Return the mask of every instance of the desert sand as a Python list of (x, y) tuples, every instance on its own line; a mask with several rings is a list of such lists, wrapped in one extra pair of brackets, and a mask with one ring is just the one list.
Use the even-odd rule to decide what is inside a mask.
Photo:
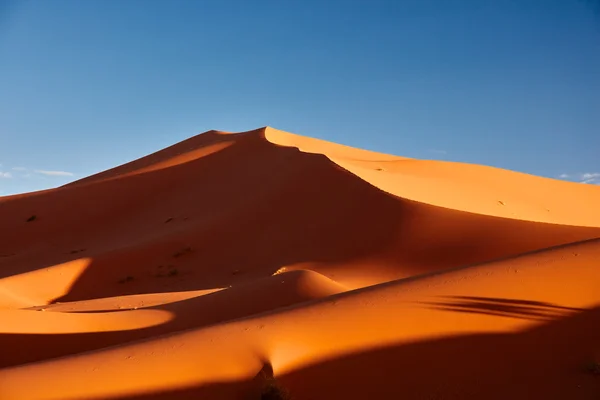
[(0, 399), (259, 399), (263, 398), (324, 399), (600, 399), (600, 187), (562, 181), (478, 165), (408, 158), (362, 150), (288, 133), (268, 127), (241, 133), (209, 131), (135, 161), (55, 189), (0, 198)]

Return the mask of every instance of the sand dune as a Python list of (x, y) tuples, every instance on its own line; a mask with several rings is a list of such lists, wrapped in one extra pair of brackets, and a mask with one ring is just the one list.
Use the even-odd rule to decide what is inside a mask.
[(594, 375), (595, 362), (600, 370), (600, 338), (593, 327), (600, 326), (600, 187), (559, 181), (484, 166), (406, 158), (360, 150), (267, 128), (233, 134), (212, 130), (138, 160), (56, 189), (0, 198), (0, 346), (0, 399), (139, 399), (208, 398), (257, 399), (274, 378), (294, 399), (367, 398), (449, 399), (512, 398), (585, 399), (600, 395), (600, 381)]

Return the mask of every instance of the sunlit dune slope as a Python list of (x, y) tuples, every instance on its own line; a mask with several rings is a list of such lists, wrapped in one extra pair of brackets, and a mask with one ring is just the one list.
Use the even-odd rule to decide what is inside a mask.
[(600, 324), (600, 238), (600, 188), (477, 165), (406, 158), (348, 147), (268, 128), (239, 133), (209, 131), (135, 161), (55, 189), (0, 198), (0, 348), (0, 399), (171, 399), (175, 398), (256, 399), (272, 374), (298, 399), (429, 398), (451, 399), (510, 398), (586, 399), (600, 394), (600, 383), (585, 366), (600, 358), (600, 343), (593, 327)]

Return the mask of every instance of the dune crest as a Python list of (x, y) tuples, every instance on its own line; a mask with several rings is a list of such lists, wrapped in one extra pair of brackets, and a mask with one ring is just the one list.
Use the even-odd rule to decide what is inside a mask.
[(0, 347), (0, 399), (256, 399), (274, 379), (295, 399), (432, 398), (455, 399), (556, 398), (586, 399), (600, 393), (600, 381), (593, 376), (600, 361), (600, 341), (594, 327), (600, 326), (600, 211), (600, 187), (559, 181), (485, 166), (408, 158), (363, 150), (265, 127), (241, 133), (209, 131), (134, 161), (54, 189), (0, 198)]

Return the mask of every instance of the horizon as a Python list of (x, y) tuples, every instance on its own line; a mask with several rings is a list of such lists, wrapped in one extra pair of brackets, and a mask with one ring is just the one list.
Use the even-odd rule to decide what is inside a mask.
[(186, 1), (79, 2), (64, 0), (48, 3), (0, 0), (0, 105), (5, 112), (0, 117), (0, 197), (56, 187), (129, 162), (209, 130), (240, 132), (267, 126), (297, 134), (359, 148), (418, 159), (433, 159), (485, 165), (551, 178), (600, 185), (600, 112), (600, 13), (594, 2), (534, 1), (486, 3), (474, 0), (336, 3), (338, 8), (326, 8), (315, 0), (283, 7), (273, 1), (219, 3)]

